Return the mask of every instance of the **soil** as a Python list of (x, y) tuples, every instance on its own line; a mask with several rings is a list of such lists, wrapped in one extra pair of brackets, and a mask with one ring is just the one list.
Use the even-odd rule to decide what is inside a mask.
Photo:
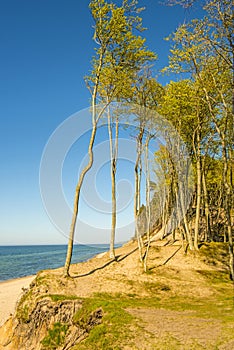
[[(221, 262), (214, 266), (206, 264), (196, 253), (185, 253), (179, 241), (173, 242), (164, 240), (151, 242), (148, 260), (148, 273), (143, 273), (143, 268), (139, 258), (137, 242), (132, 241), (116, 250), (116, 259), (110, 260), (108, 253), (102, 253), (85, 262), (72, 265), (70, 269), (71, 278), (64, 278), (62, 269), (41, 271), (36, 280), (30, 284), (36, 294), (53, 294), (74, 295), (81, 298), (90, 297), (97, 293), (119, 294), (139, 298), (165, 296), (170, 295), (189, 303), (190, 298), (204, 299), (211, 298), (215, 295), (216, 291), (200, 271), (210, 272), (219, 270), (224, 272), (226, 268)], [(210, 349), (229, 350), (234, 349), (234, 335), (225, 340), (222, 331), (222, 320), (209, 317), (200, 317), (193, 308), (183, 311), (173, 310), (173, 306), (156, 308), (150, 307), (129, 308), (125, 310), (135, 316), (139, 321), (141, 332), (136, 334), (133, 346), (124, 345), (122, 348), (126, 350), (175, 349), (189, 350), (194, 349)], [(234, 327), (233, 319), (229, 326)]]

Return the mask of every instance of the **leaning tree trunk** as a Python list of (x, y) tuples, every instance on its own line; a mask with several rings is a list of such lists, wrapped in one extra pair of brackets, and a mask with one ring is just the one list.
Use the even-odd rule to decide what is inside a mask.
[(83, 169), (79, 178), (79, 181), (76, 188), (74, 202), (74, 207), (71, 225), (70, 228), (70, 232), (68, 244), (67, 251), (66, 259), (64, 269), (64, 275), (65, 277), (69, 276), (69, 272), (71, 261), (73, 248), (74, 240), (74, 236), (76, 224), (78, 213), (80, 194), (80, 193), (84, 178), (87, 172), (91, 169), (93, 162), (93, 146), (95, 139), (97, 127), (96, 121), (93, 125), (92, 133), (91, 135), (88, 152), (89, 156), (89, 161), (86, 167)]
[(91, 168), (93, 164), (93, 147), (95, 139), (97, 129), (97, 125), (98, 121), (104, 110), (106, 106), (103, 107), (101, 111), (100, 110), (97, 117), (96, 105), (98, 90), (100, 75), (103, 64), (104, 55), (106, 47), (101, 52), (99, 59), (99, 63), (97, 69), (94, 88), (92, 94), (92, 131), (91, 135), (88, 149), (89, 161), (82, 171), (80, 175), (78, 183), (76, 188), (74, 202), (74, 206), (72, 220), (70, 228), (69, 238), (65, 263), (64, 268), (64, 277), (69, 277), (69, 272), (72, 256), (74, 240), (75, 229), (78, 215), (79, 204), (80, 194), (81, 189), (85, 176)]

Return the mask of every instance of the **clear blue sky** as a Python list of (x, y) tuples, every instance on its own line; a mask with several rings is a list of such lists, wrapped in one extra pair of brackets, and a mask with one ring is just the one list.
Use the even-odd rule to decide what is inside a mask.
[[(1, 118), (0, 143), (0, 245), (15, 244), (38, 244), (67, 243), (66, 238), (53, 226), (44, 209), (41, 199), (39, 185), (39, 167), (43, 150), (51, 134), (61, 122), (74, 113), (89, 106), (89, 94), (82, 78), (90, 71), (90, 61), (94, 51), (92, 20), (88, 8), (89, 0), (1, 0), (0, 5), (0, 114)], [(166, 7), (156, 0), (145, 0), (138, 3), (146, 8), (143, 14), (143, 25), (149, 29), (144, 34), (147, 39), (147, 46), (158, 54), (157, 70), (167, 64), (167, 58), (169, 50), (169, 44), (162, 39), (171, 33), (182, 22), (196, 16), (196, 10), (187, 13), (179, 7)], [(160, 77), (159, 81), (163, 84), (169, 81), (169, 77)], [(72, 182), (74, 186), (76, 175), (75, 173)], [(85, 240), (81, 237), (80, 241)]]

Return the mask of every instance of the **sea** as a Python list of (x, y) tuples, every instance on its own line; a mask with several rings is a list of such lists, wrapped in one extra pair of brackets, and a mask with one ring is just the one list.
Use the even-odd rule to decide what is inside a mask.
[[(67, 245), (25, 245), (23, 246), (0, 246), (0, 281), (4, 281), (17, 278), (36, 274), (38, 271), (48, 269), (54, 269), (63, 266), (65, 261), (67, 248)], [(98, 245), (74, 245), (73, 250), (72, 263), (75, 263), (85, 261), (102, 252), (108, 251), (109, 247), (108, 245)]]

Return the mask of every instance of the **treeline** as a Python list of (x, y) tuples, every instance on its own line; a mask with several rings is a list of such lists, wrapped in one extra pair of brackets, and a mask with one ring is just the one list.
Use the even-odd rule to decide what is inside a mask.
[[(94, 22), (94, 40), (97, 45), (96, 54), (92, 62), (92, 72), (86, 79), (87, 86), (91, 94), (91, 106), (93, 127), (88, 151), (89, 155), (89, 162), (80, 175), (76, 190), (74, 209), (64, 273), (67, 277), (69, 271), (81, 188), (85, 175), (91, 169), (93, 162), (93, 148), (99, 121), (105, 116), (108, 125), (111, 160), (112, 202), (112, 223), (110, 245), (110, 257), (115, 258), (114, 245), (116, 221), (116, 174), (118, 158), (118, 139), (120, 122), (125, 118), (127, 124), (129, 116), (134, 111), (135, 119), (133, 132), (136, 143), (134, 215), (136, 224), (135, 233), (139, 247), (140, 257), (147, 271), (147, 258), (152, 235), (161, 238), (169, 234), (178, 235), (183, 242), (187, 242), (190, 250), (198, 250), (200, 242), (209, 241), (228, 241), (230, 261), (230, 275), (234, 281), (233, 240), (233, 186), (234, 94), (233, 71), (234, 54), (233, 39), (233, 12), (231, 2), (225, 0), (209, 1), (204, 5), (205, 17), (180, 26), (168, 39), (172, 43), (168, 66), (163, 69), (163, 74), (178, 73), (178, 79), (162, 87), (154, 77), (154, 69), (153, 64), (157, 56), (145, 46), (145, 39), (140, 35), (143, 31), (142, 20), (139, 15), (141, 11), (137, 6), (137, 1), (123, 0), (121, 7), (104, 0), (92, 0), (89, 4)], [(158, 182), (153, 182), (150, 175), (149, 152), (150, 144), (157, 136), (155, 131), (160, 127), (165, 141), (155, 152), (155, 171)], [(124, 113), (112, 112), (110, 107), (113, 100), (130, 107)], [(142, 168), (145, 173), (145, 202), (142, 206), (141, 194)], [(168, 122), (160, 126), (161, 116)], [(97, 107), (101, 101), (101, 107)]]

